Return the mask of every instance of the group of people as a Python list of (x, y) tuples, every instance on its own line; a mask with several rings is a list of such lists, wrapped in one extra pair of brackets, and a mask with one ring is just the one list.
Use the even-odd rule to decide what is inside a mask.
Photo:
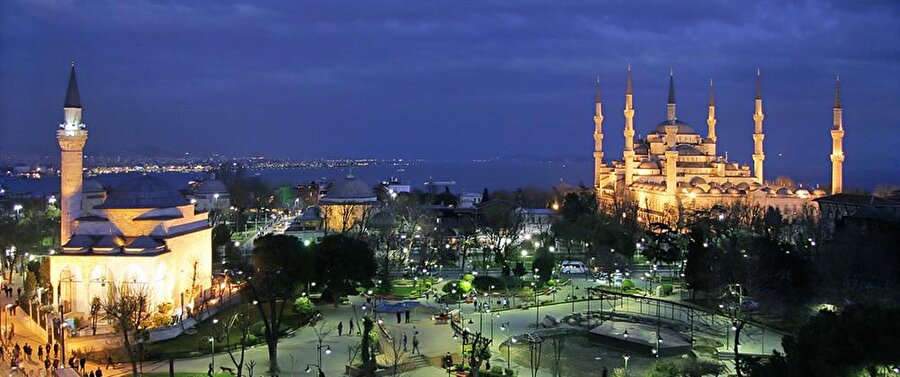
[[(34, 347), (27, 342), (21, 346), (17, 343), (10, 347), (0, 344), (0, 360), (5, 360), (8, 356), (10, 369), (26, 372), (25, 363), (38, 363), (43, 362), (44, 370), (48, 372), (64, 367), (68, 367), (81, 372), (87, 377), (102, 377), (102, 372), (99, 367), (96, 371), (87, 372), (86, 367), (87, 358), (83, 357), (78, 358), (73, 355), (67, 361), (67, 365), (61, 365), (60, 350), (59, 343), (40, 345)], [(37, 359), (33, 358), (36, 353)]]

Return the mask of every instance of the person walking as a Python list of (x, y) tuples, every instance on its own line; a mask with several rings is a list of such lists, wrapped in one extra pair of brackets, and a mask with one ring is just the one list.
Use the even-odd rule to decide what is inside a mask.
[(405, 312), (405, 323), (410, 323), (410, 310), (407, 309)]
[(399, 311), (397, 312), (396, 313), (397, 324), (400, 324), (401, 322), (401, 314)]
[(95, 372), (95, 377), (102, 377), (103, 373), (100, 367), (99, 366)]
[(408, 338), (406, 333), (404, 332), (403, 331), (402, 342), (403, 346), (403, 350), (405, 353), (408, 349), (407, 346)]
[(340, 321), (338, 325), (337, 324), (337, 329), (340, 337), (342, 336), (343, 328), (343, 321)]
[(351, 337), (354, 330), (354, 323), (352, 317), (349, 322), (349, 330), (348, 334), (351, 334)]
[(419, 349), (419, 341), (416, 335), (413, 338), (413, 346), (412, 353), (415, 354), (421, 354), (420, 350)]
[(80, 367), (83, 374), (85, 372), (86, 362), (86, 357), (82, 356), (79, 361)]

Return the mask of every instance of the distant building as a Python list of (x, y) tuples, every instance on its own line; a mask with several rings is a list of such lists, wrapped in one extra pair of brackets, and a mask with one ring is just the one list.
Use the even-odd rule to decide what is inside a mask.
[(517, 212), (521, 218), (522, 224), (520, 234), (521, 237), (529, 237), (549, 232), (554, 218), (555, 213), (553, 210), (545, 208), (518, 208)]
[(214, 174), (208, 179), (200, 182), (193, 187), (188, 196), (189, 200), (196, 205), (198, 211), (208, 212), (215, 211), (220, 214), (227, 213), (231, 206), (230, 195), (225, 185), (220, 181), (215, 179)]
[(459, 207), (466, 208), (473, 208), (478, 206), (482, 201), (483, 197), (484, 196), (480, 193), (463, 192), (459, 198)]
[(396, 194), (403, 193), (410, 193), (412, 189), (411, 183), (405, 181), (401, 181), (397, 178), (393, 178), (388, 182), (386, 184), (388, 191)]
[(367, 220), (378, 201), (372, 187), (357, 178), (352, 174), (348, 174), (345, 179), (336, 181), (326, 192), (319, 202), (324, 217), (325, 231), (330, 232), (337, 232), (341, 233), (356, 229), (357, 230), (364, 229)]
[[(716, 104), (711, 80), (710, 86), (706, 135), (702, 135), (676, 115), (674, 73), (670, 72), (668, 102), (666, 106), (666, 118), (651, 129), (644, 138), (635, 138), (631, 69), (628, 69), (625, 93), (624, 126), (625, 143), (622, 160), (608, 164), (604, 161), (603, 142), (604, 137), (602, 104), (598, 81), (594, 121), (594, 185), (599, 197), (607, 204), (623, 199), (635, 201), (639, 209), (653, 221), (662, 221), (666, 215), (687, 207), (709, 207), (721, 202), (748, 199), (764, 206), (776, 207), (789, 217), (807, 204), (813, 204), (812, 200), (827, 195), (824, 190), (779, 186), (764, 180), (763, 165), (765, 158), (763, 143), (765, 136), (763, 129), (764, 117), (760, 75), (757, 71), (756, 92), (752, 117), (754, 124), (752, 137), (753, 143), (752, 166), (735, 162), (719, 153), (716, 130)], [(843, 135), (842, 110), (839, 81), (836, 85), (833, 112), (834, 123), (830, 128), (832, 139), (832, 193), (840, 193), (842, 189)]]
[(855, 217), (859, 220), (879, 220), (896, 222), (900, 221), (900, 201), (870, 195), (850, 194), (843, 193), (814, 199), (818, 203), (821, 223), (830, 231), (834, 231), (841, 222), (850, 217)]
[(314, 206), (310, 206), (303, 211), (300, 216), (296, 217), (285, 230), (284, 234), (296, 237), (305, 243), (312, 243), (317, 242), (325, 235), (324, 220), (324, 216), (319, 208)]

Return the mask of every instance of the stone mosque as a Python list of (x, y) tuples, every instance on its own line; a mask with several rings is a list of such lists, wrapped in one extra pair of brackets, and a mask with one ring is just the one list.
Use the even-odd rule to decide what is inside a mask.
[(116, 286), (128, 285), (134, 289), (146, 290), (149, 298), (147, 310), (154, 310), (158, 304), (169, 303), (174, 307), (174, 316), (194, 307), (194, 300), (211, 286), (211, 232), (207, 212), (201, 211), (176, 190), (159, 178), (143, 175), (105, 190), (97, 181), (83, 179), (83, 150), (89, 133), (82, 121), (82, 109), (73, 62), (64, 107), (65, 122), (59, 126), (57, 137), (61, 150), (61, 253), (50, 256), (51, 283), (57, 293), (55, 297), (67, 317), (83, 317), (88, 315), (94, 298), (105, 300)]
[[(604, 160), (603, 145), (603, 117), (599, 80), (597, 86), (594, 121), (594, 186), (602, 202), (609, 203), (622, 198), (633, 198), (642, 213), (655, 221), (661, 220), (668, 211), (686, 208), (701, 208), (736, 200), (749, 200), (765, 207), (776, 207), (788, 218), (806, 205), (816, 205), (812, 200), (829, 194), (821, 189), (778, 186), (764, 179), (764, 121), (761, 75), (757, 70), (755, 104), (752, 116), (754, 123), (752, 137), (753, 143), (752, 166), (731, 161), (725, 156), (717, 154), (716, 107), (712, 80), (710, 85), (706, 136), (702, 135), (676, 116), (674, 72), (670, 70), (666, 119), (655, 125), (645, 138), (635, 139), (632, 73), (629, 66), (626, 82), (624, 117), (624, 130), (625, 142), (622, 160), (608, 163)], [(842, 191), (843, 135), (842, 110), (839, 78), (836, 83), (831, 134), (833, 140), (832, 167), (832, 195)]]

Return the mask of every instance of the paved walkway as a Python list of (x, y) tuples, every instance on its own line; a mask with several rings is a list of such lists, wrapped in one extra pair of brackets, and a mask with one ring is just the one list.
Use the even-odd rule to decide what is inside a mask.
[[(494, 338), (491, 365), (506, 366), (507, 347), (502, 346), (508, 335), (514, 336), (534, 331), (536, 320), (542, 320), (547, 314), (559, 319), (573, 312), (572, 303), (562, 303), (526, 309), (512, 309), (483, 314), (476, 312), (475, 305), (463, 303), (449, 308), (460, 308), (466, 325), (474, 332), (482, 330), (485, 336)], [(438, 359), (449, 351), (454, 356), (454, 361), (459, 362), (461, 339), (453, 340), (451, 326), (432, 323), (430, 315), (423, 310), (415, 310), (409, 323), (397, 324), (393, 314), (385, 314), (383, 318), (385, 331), (400, 336), (405, 332), (408, 337), (408, 347), (411, 352), (413, 335), (418, 330), (419, 350), (436, 364)], [(319, 307), (324, 316), (324, 326), (333, 328), (343, 321), (344, 336), (338, 337), (336, 329), (326, 337), (325, 342), (334, 351), (329, 355), (323, 354), (323, 370), (327, 376), (341, 376), (348, 361), (348, 349), (360, 342), (357, 334), (347, 335), (350, 320), (358, 321), (364, 299), (360, 297), (352, 297), (352, 304), (336, 307), (329, 305)], [(279, 364), (282, 370), (281, 376), (304, 375), (307, 364), (315, 364), (317, 357), (317, 339), (312, 327), (305, 327), (278, 342)], [(214, 359), (217, 373), (222, 366), (235, 367), (227, 353), (219, 353), (214, 356), (175, 360), (175, 370), (179, 372), (194, 372), (205, 374), (210, 363)], [(251, 360), (257, 362), (254, 375), (263, 375), (267, 367), (268, 356), (265, 344), (250, 348), (246, 351), (245, 364)], [(447, 373), (434, 365), (403, 374), (410, 376), (438, 376)], [(144, 362), (143, 372), (168, 373), (168, 361)], [(114, 369), (105, 370), (104, 376), (130, 375), (130, 364), (120, 364)], [(36, 343), (38, 338), (33, 335), (21, 333), (17, 324), (16, 340)], [(780, 348), (780, 338), (770, 334), (764, 345)], [(744, 349), (762, 348), (758, 341), (744, 338)], [(586, 300), (574, 303), (574, 311), (579, 312), (586, 311), (589, 304)], [(556, 295), (557, 300), (564, 300), (567, 294), (571, 293), (570, 287), (563, 287)], [(513, 363), (513, 369), (517, 369), (521, 375), (531, 375), (527, 366), (518, 366)], [(580, 279), (575, 279), (576, 286), (583, 289), (590, 283)], [(600, 301), (592, 300), (589, 305), (592, 311), (599, 310)], [(439, 308), (443, 305), (421, 299), (422, 304)], [(26, 320), (23, 312), (19, 311), (13, 322)], [(638, 312), (637, 304), (633, 303), (627, 308), (620, 307), (616, 310), (627, 309)], [(610, 301), (604, 301), (603, 311), (610, 311), (612, 307)], [(507, 331), (501, 331), (502, 323), (508, 323)], [(553, 295), (543, 295), (542, 300), (550, 300)], [(0, 302), (4, 304), (13, 300), (4, 298)], [(578, 295), (583, 296), (583, 290), (578, 290)], [(35, 368), (43, 368), (34, 363)], [(97, 368), (89, 363), (89, 368)]]

